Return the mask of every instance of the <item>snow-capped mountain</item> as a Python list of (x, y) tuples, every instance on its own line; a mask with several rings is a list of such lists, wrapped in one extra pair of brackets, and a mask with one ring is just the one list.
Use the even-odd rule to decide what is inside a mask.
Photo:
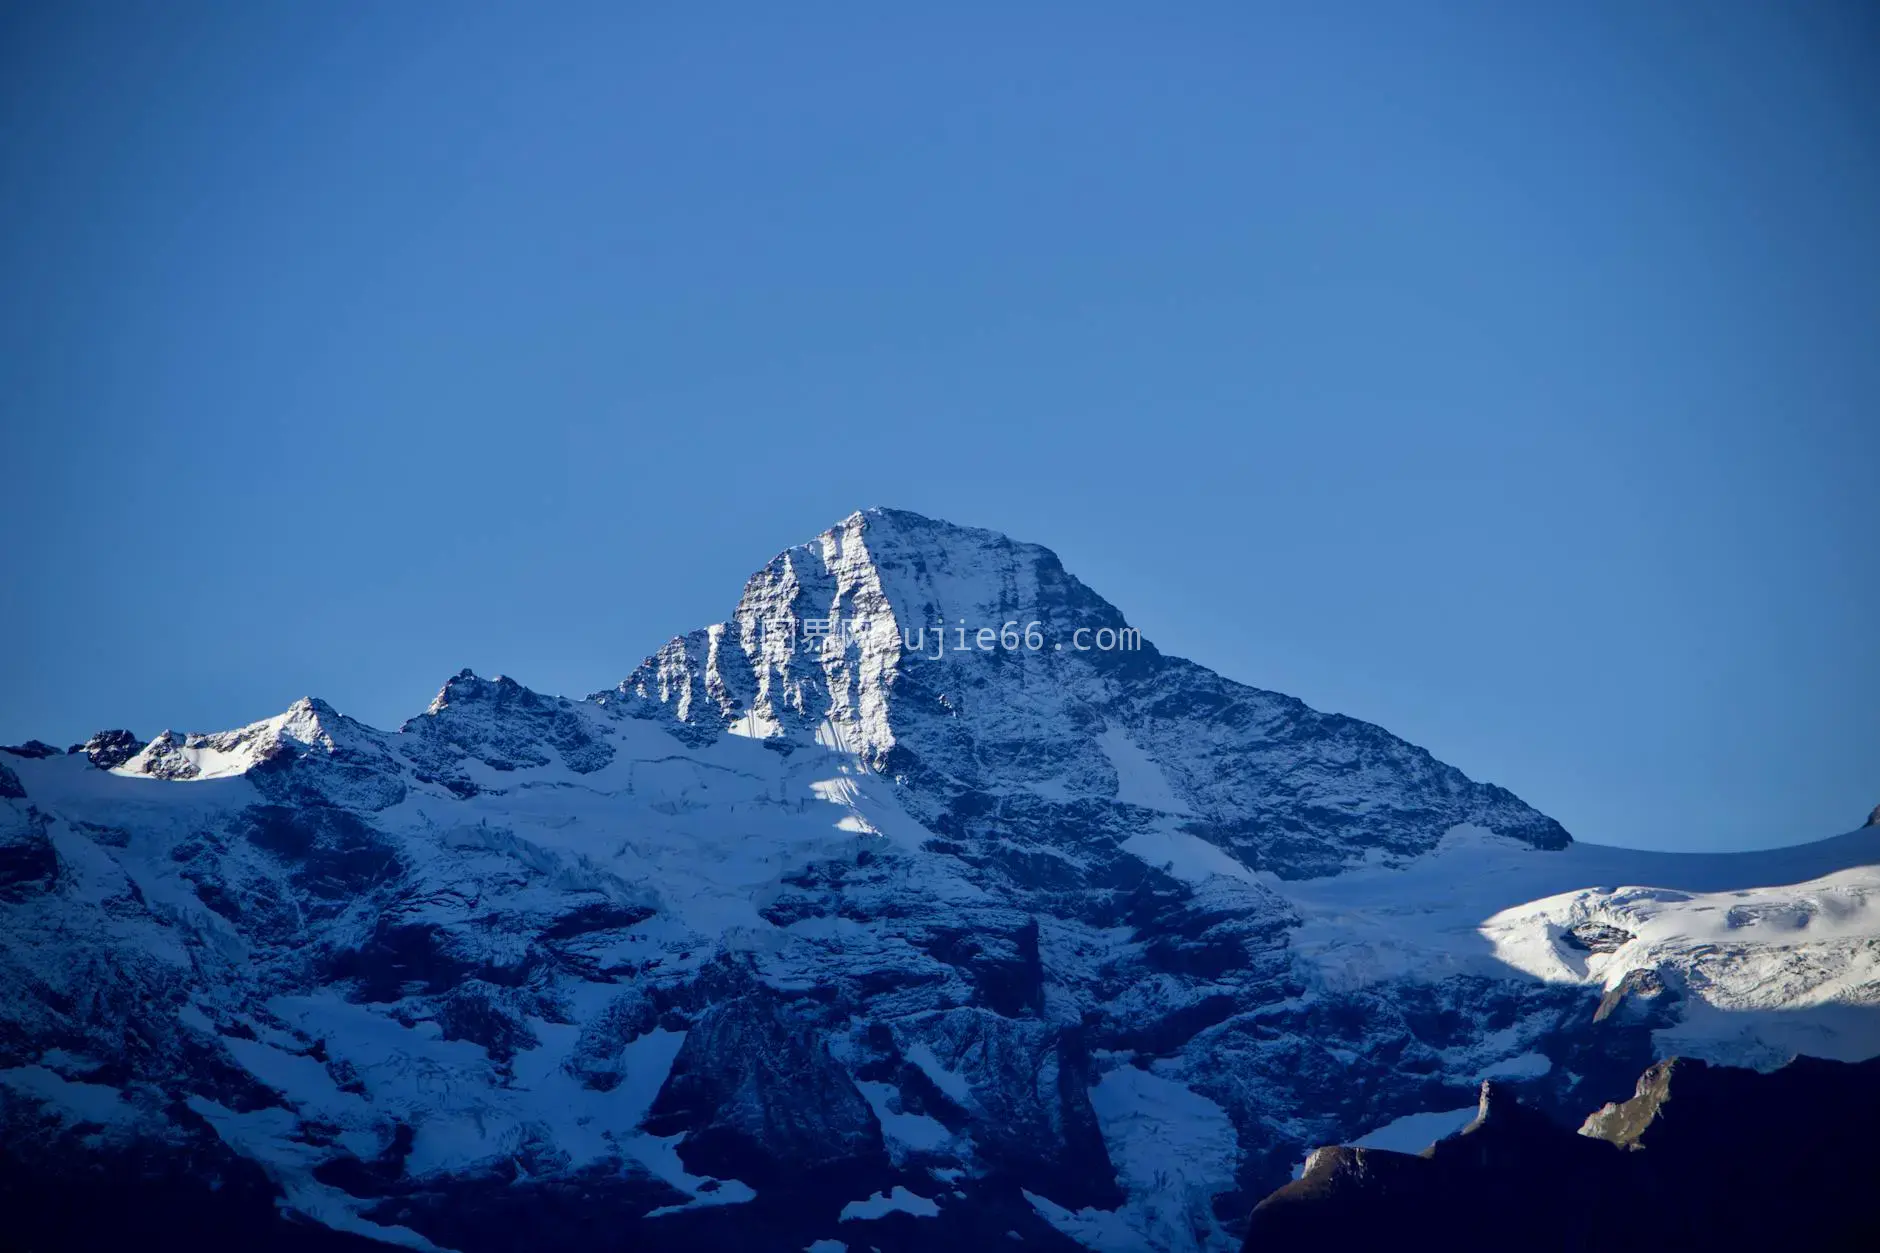
[(1062, 1249), (1230, 1249), (1249, 1210), (1316, 1144), (1341, 1142), (1408, 1115), (1465, 1106), (1483, 1077), (1510, 1079), (1540, 1106), (1614, 1100), (1667, 1051), (1768, 1065), (1797, 1050), (1849, 1058), (1874, 1053), (1876, 829), (1778, 854), (1680, 858), (1576, 845), (1554, 821), (1385, 732), (1160, 654), (1043, 548), (897, 511), (873, 510), (781, 554), (754, 576), (728, 620), (672, 640), (615, 687), (578, 702), (463, 672), (395, 733), (370, 728), (313, 699), (236, 731), (202, 735), (103, 733), (66, 754), (31, 744), (0, 758), (0, 1131), (13, 1206), (51, 1230), (126, 1231), (152, 1214), (214, 1240), (457, 1249), (934, 1247), (965, 1236)]

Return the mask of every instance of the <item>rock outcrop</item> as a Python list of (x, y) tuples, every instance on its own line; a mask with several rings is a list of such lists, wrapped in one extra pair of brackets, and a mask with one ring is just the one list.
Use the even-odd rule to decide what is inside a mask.
[(1880, 1061), (1850, 1064), (1802, 1057), (1769, 1074), (1678, 1058), (1658, 1063), (1643, 1074), (1631, 1099), (1602, 1107), (1575, 1133), (1485, 1083), (1477, 1120), (1417, 1155), (1375, 1149), (1332, 1147), (1313, 1152), (1301, 1178), (1269, 1195), (1254, 1209), (1244, 1247), (1249, 1252), (1400, 1243), (1414, 1232), (1419, 1243), (1465, 1253), (1519, 1247), (1544, 1253), (1600, 1249), (1654, 1250), (1765, 1245), (1850, 1249), (1880, 1246), (1880, 1215), (1862, 1201), (1871, 1175), (1867, 1130), (1880, 1113)]

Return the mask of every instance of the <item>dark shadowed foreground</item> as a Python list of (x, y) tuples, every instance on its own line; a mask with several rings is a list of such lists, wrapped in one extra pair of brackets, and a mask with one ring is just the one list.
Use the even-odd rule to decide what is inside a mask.
[(1244, 1249), (1349, 1248), (1371, 1241), (1409, 1242), (1452, 1250), (1588, 1250), (1741, 1247), (1766, 1241), (1784, 1247), (1847, 1249), (1880, 1247), (1880, 1212), (1871, 1203), (1874, 1128), (1880, 1124), (1880, 1060), (1851, 1064), (1802, 1057), (1768, 1075), (1686, 1059), (1664, 1060), (1642, 1074), (1634, 1098), (1602, 1107), (1576, 1133), (1518, 1102), (1498, 1083), (1483, 1084), (1479, 1116), (1467, 1128), (1415, 1155), (1378, 1149), (1331, 1147), (1314, 1152), (1301, 1178), (1271, 1194), (1254, 1211)]

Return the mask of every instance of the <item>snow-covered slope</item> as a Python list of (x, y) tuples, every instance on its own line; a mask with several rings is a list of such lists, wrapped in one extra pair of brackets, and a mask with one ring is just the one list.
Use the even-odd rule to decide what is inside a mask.
[(1655, 1034), (1656, 1051), (1767, 1069), (1798, 1053), (1852, 1061), (1880, 1053), (1880, 829), (1866, 828), (1831, 840), (1765, 851), (1728, 854), (1661, 853), (1580, 844), (1545, 858), (1504, 840), (1459, 827), (1429, 856), (1398, 870), (1364, 870), (1284, 888), (1302, 920), (1292, 946), (1309, 978), (1323, 987), (1351, 988), (1394, 979), (1520, 973), (1546, 983), (1597, 990), (1606, 1016), (1625, 1003), (1662, 1002), (1679, 1008)]
[(80, 753), (0, 757), (0, 1150), (67, 1214), (98, 1221), (80, 1179), (161, 1180), (177, 1211), (270, 1241), (268, 1195), (311, 1222), (292, 1234), (466, 1250), (591, 1248), (595, 1230), (638, 1247), (934, 1247), (968, 1237), (1090, 1248), (1226, 1249), (1246, 1211), (1314, 1144), (1347, 1140), (1410, 1113), (1457, 1108), (1486, 1074), (1520, 1081), (1538, 1102), (1615, 1098), (1668, 1041), (1758, 1058), (1825, 1031), (1842, 1057), (1868, 1049), (1871, 928), (1862, 873), (1741, 900), (1743, 924), (1713, 923), (1712, 895), (1818, 878), (1876, 862), (1876, 831), (1768, 858), (1672, 858), (1573, 844), (1555, 822), (1386, 733), (1160, 655), (1043, 548), (902, 513), (871, 510), (778, 557), (752, 578), (730, 619), (672, 641), (615, 687), (577, 702), (463, 672), (395, 733), (369, 728), (312, 699), (232, 733), (97, 738)]

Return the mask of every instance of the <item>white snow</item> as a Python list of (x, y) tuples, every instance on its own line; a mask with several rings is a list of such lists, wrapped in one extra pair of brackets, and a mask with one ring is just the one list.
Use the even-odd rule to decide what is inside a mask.
[(169, 782), (191, 782), (223, 779), (241, 775), (256, 766), (272, 749), (284, 742), (305, 747), (318, 746), (330, 748), (335, 744), (311, 700), (301, 699), (282, 714), (230, 731), (181, 737), (166, 731), (111, 773), (132, 777), (145, 777), (161, 771)]
[(970, 1081), (963, 1075), (946, 1067), (925, 1043), (917, 1042), (905, 1049), (906, 1058), (921, 1070), (940, 1090), (957, 1103), (964, 1105), (972, 1099)]
[(1162, 869), (1186, 882), (1199, 884), (1216, 875), (1257, 884), (1259, 876), (1223, 849), (1195, 835), (1164, 825), (1152, 830), (1136, 832), (1122, 842), (1123, 849), (1147, 863)]
[(875, 1193), (865, 1200), (853, 1201), (846, 1204), (840, 1213), (840, 1221), (877, 1219), (894, 1212), (903, 1212), (918, 1217), (935, 1217), (940, 1211), (936, 1202), (909, 1191), (906, 1187), (896, 1185), (889, 1194)]
[(1415, 1153), (1467, 1126), (1479, 1113), (1479, 1105), (1470, 1105), (1456, 1110), (1421, 1112), (1400, 1117), (1350, 1142), (1352, 1147), (1376, 1148), (1409, 1153)]
[(1239, 1152), (1235, 1131), (1226, 1111), (1178, 1081), (1126, 1064), (1105, 1074), (1089, 1093), (1106, 1146), (1130, 1199), (1118, 1211), (1070, 1210), (1027, 1192), (1035, 1211), (1067, 1235), (1103, 1253), (1145, 1247), (1172, 1253), (1196, 1253), (1228, 1244), (1212, 1212), (1212, 1197), (1232, 1187)]
[(120, 1089), (106, 1085), (72, 1081), (42, 1066), (31, 1065), (0, 1070), (0, 1086), (18, 1095), (44, 1104), (66, 1121), (116, 1125), (134, 1122), (139, 1117), (135, 1107), (126, 1102)]
[(1074, 1212), (1040, 1195), (1021, 1188), (1021, 1193), (1039, 1216), (1065, 1235), (1097, 1253), (1137, 1253), (1146, 1248), (1160, 1249), (1159, 1245), (1147, 1244), (1133, 1217), (1122, 1210), (1108, 1211), (1088, 1207)]
[[(686, 1035), (656, 1028), (623, 1046), (620, 1083), (604, 1093), (583, 1087), (564, 1065), (579, 1033), (576, 1028), (537, 1019), (530, 1024), (544, 1043), (515, 1057), (506, 1081), (476, 1044), (442, 1039), (432, 1022), (408, 1028), (372, 1008), (326, 994), (273, 998), (268, 1008), (310, 1036), (324, 1040), (331, 1058), (349, 1065), (367, 1091), (363, 1097), (338, 1089), (325, 1065), (263, 1041), (225, 1040), (232, 1054), (257, 1077), (291, 1101), (299, 1113), (322, 1118), (363, 1134), (395, 1115), (416, 1129), (406, 1168), (414, 1178), (461, 1170), (515, 1154), (528, 1139), (545, 1138), (579, 1167), (618, 1155), (688, 1195), (689, 1201), (666, 1210), (745, 1202), (756, 1193), (739, 1180), (715, 1180), (687, 1173), (676, 1154), (679, 1137), (655, 1137), (639, 1129)], [(267, 1128), (245, 1124), (241, 1142), (254, 1152), (300, 1153), (289, 1145), (266, 1148)], [(270, 1133), (286, 1138), (297, 1125), (291, 1114), (285, 1126)]]
[(1129, 1198), (1118, 1210), (1070, 1209), (1030, 1190), (1023, 1193), (1037, 1214), (1063, 1234), (1098, 1253), (1133, 1253), (1147, 1248), (1163, 1253), (1194, 1253), (1232, 1247), (1212, 1212), (1212, 1197), (1231, 1188), (1240, 1150), (1232, 1123), (1221, 1107), (1172, 1078), (1126, 1064), (1105, 1074), (1089, 1093), (1109, 1155)]
[[(1658, 1033), (1659, 1050), (1768, 1069), (1795, 1052), (1855, 1061), (1880, 1052), (1880, 944), (1880, 867), (1867, 866), (1784, 887), (1695, 892), (1663, 887), (1588, 888), (1553, 895), (1494, 913), (1478, 929), (1498, 960), (1537, 979), (1614, 988), (1634, 969), (1674, 971), (1691, 1000), (1677, 1024)], [(1622, 928), (1635, 937), (1611, 953), (1586, 953), (1561, 941), (1565, 930), (1584, 921)]]
[[(1692, 1002), (1679, 1025), (1658, 1035), (1658, 1051), (1765, 1067), (1779, 1064), (1795, 1051), (1849, 1060), (1880, 1054), (1880, 1015), (1861, 1011), (1880, 1002), (1880, 831), (1864, 831), (1808, 845), (1737, 854), (1658, 853), (1582, 844), (1546, 853), (1460, 826), (1431, 854), (1402, 867), (1365, 867), (1331, 878), (1289, 882), (1262, 875), (1265, 885), (1291, 902), (1304, 919), (1292, 940), (1305, 972), (1323, 989), (1350, 989), (1398, 978), (1433, 980), (1464, 972), (1504, 978), (1511, 970), (1536, 979), (1612, 988), (1634, 969), (1668, 970), (1687, 987)], [(1614, 953), (1593, 955), (1563, 943), (1563, 932), (1578, 922), (1606, 922), (1636, 937)], [(1528, 1076), (1545, 1071), (1526, 1039), (1508, 1032), (1506, 1058), (1482, 1057), (1477, 1075)]]
[(1137, 745), (1121, 728), (1112, 726), (1097, 736), (1097, 742), (1117, 774), (1118, 782), (1116, 801), (1179, 815), (1190, 815), (1193, 811), (1174, 791), (1160, 765)]
[(325, 1155), (319, 1149), (296, 1138), (300, 1123), (294, 1111), (277, 1107), (238, 1113), (197, 1095), (188, 1099), (189, 1107), (204, 1118), (230, 1147), (259, 1163), (282, 1187), (285, 1205), (328, 1227), (411, 1248), (449, 1253), (422, 1235), (403, 1226), (376, 1224), (362, 1217), (359, 1212), (373, 1203), (314, 1180), (312, 1172)]
[[(1351, 1147), (1379, 1149), (1414, 1154), (1468, 1126), (1478, 1114), (1480, 1106), (1472, 1104), (1458, 1109), (1442, 1111), (1426, 1111), (1404, 1115), (1346, 1143)], [(1303, 1162), (1293, 1168), (1294, 1179), (1302, 1176), (1305, 1166)]]
[(1497, 1062), (1480, 1071), (1478, 1079), (1521, 1079), (1541, 1077), (1550, 1072), (1553, 1064), (1551, 1059), (1538, 1052), (1529, 1051)]
[(954, 1138), (944, 1124), (928, 1115), (904, 1112), (900, 1107), (899, 1093), (895, 1085), (877, 1082), (856, 1081), (856, 1085), (875, 1113), (891, 1151), (900, 1148), (929, 1152), (944, 1147)]

